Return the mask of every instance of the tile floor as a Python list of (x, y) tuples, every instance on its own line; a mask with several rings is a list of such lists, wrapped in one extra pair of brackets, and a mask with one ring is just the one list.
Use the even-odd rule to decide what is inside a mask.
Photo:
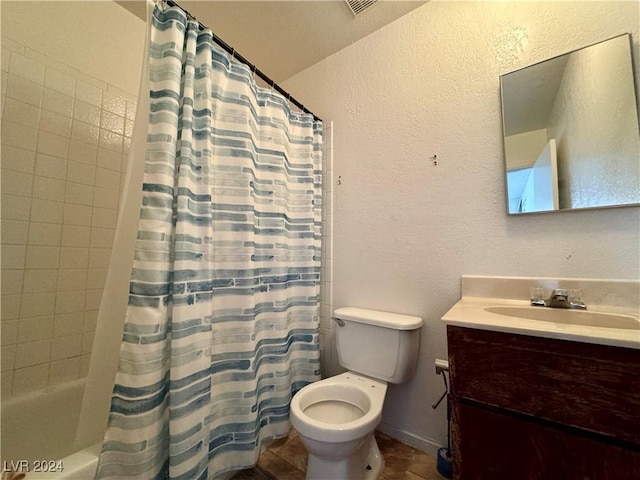
[[(291, 430), (290, 436), (277, 441), (268, 449), (262, 453), (258, 461), (257, 468), (240, 472), (232, 480), (305, 480), (307, 453), (295, 431)], [(376, 432), (377, 443), (385, 460), (385, 467), (378, 480), (442, 480), (436, 469), (436, 457), (404, 444), (380, 432)]]

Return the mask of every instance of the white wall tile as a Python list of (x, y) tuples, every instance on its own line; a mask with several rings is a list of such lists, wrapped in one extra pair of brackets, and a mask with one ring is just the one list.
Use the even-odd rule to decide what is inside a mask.
[(15, 368), (19, 369), (48, 362), (51, 350), (51, 339), (37, 341), (19, 344), (17, 345), (15, 361)]
[(25, 318), (51, 315), (54, 314), (56, 298), (54, 292), (42, 292), (40, 293), (25, 293), (22, 295), (20, 315), (21, 315), (21, 320)]
[(2, 172), (1, 185), (2, 192), (5, 194), (18, 196), (31, 197), (33, 190), (33, 175), (29, 173), (25, 173), (9, 170)]
[(62, 225), (58, 224), (46, 223), (30, 222), (28, 245), (44, 245), (53, 246), (60, 245), (61, 239)]
[(90, 104), (97, 107), (101, 107), (102, 99), (102, 91), (101, 89), (87, 83), (78, 80), (75, 95), (76, 99), (83, 102)]
[(56, 291), (57, 274), (57, 269), (40, 269), (37, 268), (33, 269), (29, 269), (25, 270), (23, 293), (50, 292)]
[(66, 190), (65, 201), (68, 203), (91, 206), (93, 203), (94, 188), (90, 185), (85, 185), (76, 183), (72, 183), (68, 182), (66, 186)]
[(26, 267), (28, 269), (57, 269), (60, 256), (60, 250), (58, 247), (44, 246), (27, 246)]
[(3, 146), (7, 145), (32, 151), (36, 150), (38, 135), (38, 129), (22, 125), (3, 119), (2, 122), (2, 134), (1, 141)]
[(85, 290), (78, 290), (74, 291), (58, 291), (56, 296), (55, 313), (60, 314), (80, 312), (84, 311), (84, 309), (86, 294)]
[[(22, 292), (22, 288), (24, 277), (24, 271), (22, 268), (18, 269), (12, 269), (2, 268), (1, 273), (1, 286), (3, 294), (19, 294)], [(95, 286), (92, 288), (101, 288), (96, 286)]]
[(14, 371), (10, 370), (0, 374), (0, 390), (2, 393), (2, 398), (3, 400), (11, 398), (13, 396), (12, 391), (13, 387)]
[(27, 246), (19, 245), (3, 245), (0, 252), (2, 269), (23, 269), (25, 265), (26, 251)]
[(111, 249), (113, 244), (115, 233), (115, 228), (103, 228), (93, 227), (91, 237), (91, 247), (98, 248), (106, 248)]
[(104, 110), (102, 110), (101, 115), (100, 127), (107, 130), (123, 135), (124, 135), (124, 117)]
[(127, 101), (126, 104), (126, 110), (125, 117), (129, 120), (133, 121), (135, 119), (137, 104), (133, 102)]
[(79, 378), (80, 372), (81, 356), (77, 356), (75, 357), (52, 361), (50, 365), (49, 380), (49, 385), (54, 385)]
[(86, 143), (75, 140), (71, 140), (70, 145), (68, 159), (74, 161), (89, 164), (96, 164), (97, 160), (98, 152), (98, 147)]
[(89, 252), (89, 248), (66, 247), (62, 247), (60, 251), (60, 268), (63, 269), (67, 268), (72, 269), (77, 269), (88, 268)]
[(114, 168), (109, 169), (98, 166), (96, 173), (96, 186), (98, 187), (110, 189), (117, 190), (119, 189), (120, 181), (120, 173)]
[(67, 157), (70, 143), (68, 138), (46, 132), (41, 130), (38, 137), (38, 152), (54, 156), (65, 158)]
[(44, 86), (48, 88), (59, 92), (69, 96), (73, 97), (75, 93), (75, 86), (76, 80), (72, 75), (68, 74), (51, 67), (47, 67), (46, 69)]
[(36, 175), (33, 182), (33, 197), (39, 199), (48, 200), (58, 202), (63, 202), (65, 199), (65, 194), (66, 182), (62, 180), (49, 178)]
[(121, 155), (119, 152), (110, 151), (103, 148), (98, 149), (97, 167), (111, 170), (120, 171), (122, 162)]
[(74, 119), (73, 121), (72, 132), (71, 136), (72, 140), (80, 142), (97, 147), (99, 143), (100, 128), (84, 122)]
[(9, 195), (3, 192), (1, 198), (2, 208), (1, 206), (0, 213), (2, 219), (11, 220), (22, 220), (26, 221), (29, 219), (32, 202), (31, 198), (21, 196)]
[(125, 121), (124, 135), (127, 137), (132, 137), (133, 135), (134, 120), (129, 120), (128, 117)]
[(36, 365), (31, 367), (15, 369), (14, 374), (12, 395), (17, 396), (32, 391), (44, 388), (48, 384), (49, 363), (42, 363), (44, 364)]
[(87, 269), (58, 269), (57, 286), (57, 291), (66, 291), (81, 290), (86, 288), (87, 274)]
[(73, 116), (74, 120), (80, 121), (96, 127), (100, 127), (101, 115), (101, 110), (100, 108), (85, 102), (77, 100), (74, 105)]
[(23, 343), (49, 339), (52, 337), (53, 327), (53, 316), (38, 316), (40, 317), (21, 318), (19, 322), (19, 331), (18, 342)]
[(86, 205), (66, 204), (64, 208), (64, 215), (63, 220), (64, 224), (69, 225), (90, 226), (92, 221), (93, 207)]
[(2, 219), (1, 226), (1, 240), (3, 247), (10, 244), (19, 245), (26, 245), (28, 238), (28, 230), (29, 224), (28, 222), (13, 220)]
[(2, 145), (2, 170), (7, 169), (24, 173), (33, 173), (34, 171), (36, 154), (33, 150), (31, 151), (16, 147), (6, 145)]
[(95, 207), (93, 212), (92, 225), (93, 227), (106, 228), (115, 228), (117, 221), (118, 210), (113, 209), (99, 208)]
[(44, 84), (45, 70), (44, 65), (29, 58), (22, 54), (12, 51), (10, 60), (9, 71), (10, 73), (33, 82), (40, 85)]
[[(86, 284), (87, 289), (99, 289), (101, 292), (104, 287), (108, 271), (108, 268), (90, 268), (87, 275)], [(20, 280), (23, 277), (19, 277)], [(10, 291), (6, 293), (11, 293)], [(13, 272), (13, 270), (10, 271)]]
[(10, 60), (11, 50), (3, 45), (1, 49), (1, 53), (0, 57), (1, 63), (1, 71), (3, 72), (3, 76), (4, 78), (6, 72), (7, 74), (9, 70), (9, 64)]
[(84, 330), (84, 320), (85, 312), (76, 312), (72, 313), (55, 315), (53, 331), (53, 337), (67, 336), (81, 334)]
[[(125, 162), (131, 137), (136, 106), (135, 98), (32, 49), (3, 38), (2, 81), (2, 255), (2, 294), (3, 343), (12, 342), (2, 348), (3, 385), (19, 394), (76, 378), (87, 373), (99, 305), (108, 269)], [(14, 56), (6, 46), (20, 49)], [(98, 145), (101, 153), (98, 167)]]
[(91, 232), (91, 228), (88, 226), (64, 225), (62, 232), (62, 238), (61, 245), (67, 247), (90, 247)]
[(103, 92), (103, 99), (102, 108), (110, 112), (124, 117), (126, 113), (126, 99), (122, 97), (109, 92)]
[(83, 334), (82, 343), (82, 353), (84, 354), (91, 353), (93, 345), (94, 339), (94, 332), (88, 332)]
[(82, 352), (82, 334), (74, 335), (54, 338), (51, 342), (51, 360), (57, 360), (79, 356)]
[(96, 188), (94, 192), (94, 199), (93, 206), (98, 207), (117, 210), (119, 202), (120, 196), (119, 190), (110, 189)]
[(0, 305), (1, 311), (1, 317), (2, 321), (17, 319), (19, 318), (22, 294), (2, 294), (1, 299)]
[(91, 311), (86, 311), (84, 315), (83, 332), (92, 332), (96, 330), (98, 315), (98, 310)]
[(102, 296), (102, 289), (86, 289), (85, 305), (84, 307), (85, 311), (90, 311), (99, 309)]
[[(5, 372), (9, 371), (14, 369), (16, 345), (8, 345), (4, 346), (0, 349), (0, 366), (4, 376)], [(4, 398), (4, 389), (1, 394)]]
[(63, 215), (65, 206), (63, 202), (56, 202), (48, 200), (34, 199), (33, 201), (30, 220), (33, 222), (54, 223), (63, 223)]
[(43, 131), (67, 138), (71, 138), (72, 126), (72, 119), (70, 118), (55, 112), (47, 110), (42, 110), (40, 117), (40, 129)]
[(40, 176), (62, 180), (66, 180), (67, 170), (67, 162), (65, 158), (53, 156), (42, 153), (38, 153), (36, 159), (36, 164), (35, 173)]
[(19, 327), (19, 320), (14, 320), (12, 321), (3, 321), (0, 325), (0, 338), (2, 347), (17, 344), (18, 339)]
[(86, 353), (88, 354), (83, 354), (81, 357), (80, 374), (79, 374), (81, 378), (87, 376), (89, 371), (91, 357), (91, 353)]
[(9, 98), (15, 98), (30, 104), (37, 106), (41, 106), (42, 103), (44, 87), (36, 83), (26, 80), (15, 75), (9, 74), (7, 81), (7, 85), (5, 94)]
[(31, 127), (37, 126), (40, 118), (40, 108), (34, 105), (29, 104), (17, 99), (11, 98), (6, 98), (3, 114), (3, 119), (20, 125), (24, 125)]
[(44, 88), (42, 99), (42, 108), (48, 110), (49, 110), (67, 117), (72, 117), (74, 101), (73, 97), (64, 94), (48, 88)]
[[(122, 152), (123, 146), (123, 135), (112, 132), (101, 128), (100, 131), (99, 147), (108, 150), (118, 152)], [(119, 168), (120, 162), (118, 162), (118, 170)]]
[(90, 248), (89, 268), (93, 269), (100, 268), (108, 268), (111, 256), (111, 248)]
[(95, 184), (96, 166), (91, 164), (69, 161), (68, 164), (67, 181), (91, 186)]

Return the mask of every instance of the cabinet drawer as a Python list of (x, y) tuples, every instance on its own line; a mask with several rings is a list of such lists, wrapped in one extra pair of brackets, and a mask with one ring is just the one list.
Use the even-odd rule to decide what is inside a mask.
[(604, 435), (640, 446), (640, 350), (605, 346), (449, 326), (447, 330), (453, 400), (458, 402), (466, 399), (498, 407)]

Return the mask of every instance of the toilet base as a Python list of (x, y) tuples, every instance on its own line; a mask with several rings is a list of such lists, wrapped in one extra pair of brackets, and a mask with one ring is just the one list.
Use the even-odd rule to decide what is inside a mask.
[(368, 440), (363, 441), (362, 445), (358, 447), (354, 453), (345, 459), (335, 461), (318, 458), (310, 453), (308, 459), (306, 478), (308, 480), (376, 480), (384, 467), (384, 460), (373, 434), (371, 434)]

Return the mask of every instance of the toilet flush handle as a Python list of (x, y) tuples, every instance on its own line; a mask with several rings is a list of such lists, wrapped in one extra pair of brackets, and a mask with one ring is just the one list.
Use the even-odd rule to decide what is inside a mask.
[(336, 317), (331, 317), (331, 319), (335, 321), (340, 327), (344, 327), (345, 326), (345, 322), (341, 319)]

